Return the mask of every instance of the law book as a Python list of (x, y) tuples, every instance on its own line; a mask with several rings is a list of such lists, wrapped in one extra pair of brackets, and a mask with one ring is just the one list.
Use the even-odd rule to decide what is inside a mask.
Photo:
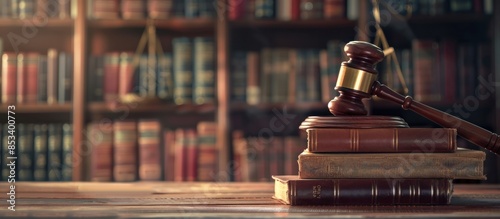
[(28, 52), (30, 53), (18, 54), (18, 90), (17, 97), (18, 102), (27, 103), (37, 103), (38, 79), (38, 75), (40, 66), (39, 58), (39, 54), (34, 52)]
[(443, 83), (437, 68), (439, 68), (437, 53), (439, 47), (437, 43), (433, 41), (429, 40), (415, 40), (412, 42), (413, 56), (414, 88), (414, 94), (415, 100), (421, 101), (425, 101), (429, 102), (438, 101), (442, 100), (442, 93), (440, 89)]
[(326, 19), (330, 19), (341, 18), (345, 16), (345, 0), (325, 0), (324, 3), (324, 18)]
[(199, 3), (198, 10), (198, 18), (203, 18), (205, 19), (210, 18), (214, 18), (216, 15), (217, 6), (217, 2), (216, 2), (209, 0), (198, 0), (198, 5)]
[(138, 152), (137, 139), (137, 122), (132, 120), (123, 120), (114, 122), (113, 155), (113, 175), (114, 181), (120, 182), (124, 182), (135, 181), (137, 178), (137, 167), (138, 161), (137, 156)]
[(327, 47), (327, 63), (328, 79), (328, 83), (330, 87), (329, 92), (330, 99), (333, 99), (336, 95), (337, 97), (338, 92), (334, 90), (338, 78), (339, 70), (340, 70), (342, 61), (346, 59), (343, 58), (344, 51), (343, 53), (343, 48), (345, 44), (338, 40), (332, 40), (328, 42)]
[(48, 126), (45, 124), (35, 124), (34, 127), (34, 181), (47, 181), (47, 171), (48, 157), (47, 159), (48, 143), (47, 141), (48, 137)]
[(231, 101), (236, 102), (242, 103), (246, 102), (247, 76), (247, 52), (241, 51), (236, 51), (231, 55), (232, 57), (230, 65), (231, 71), (230, 78), (231, 76), (231, 93), (230, 91), (231, 97)]
[(329, 82), (328, 67), (328, 63), (327, 50), (321, 50), (320, 53), (319, 57), (320, 69), (320, 75), (321, 97), (321, 101), (326, 102), (330, 101), (333, 98), (330, 98), (331, 88), (333, 91), (333, 87), (331, 87)]
[(120, 17), (119, 14), (120, 9), (119, 6), (120, 3), (119, 0), (93, 0), (92, 3), (92, 17), (95, 19), (117, 19)]
[(261, 98), (262, 102), (268, 103), (271, 102), (272, 98), (272, 85), (273, 79), (272, 81), (273, 71), (272, 61), (273, 59), (273, 50), (270, 48), (264, 48), (261, 50), (260, 63), (260, 67), (261, 67), (259, 80), (260, 80)]
[(259, 54), (256, 52), (249, 52), (247, 55), (247, 62), (246, 66), (248, 67), (246, 69), (247, 75), (246, 102), (251, 105), (254, 105), (260, 103), (262, 99), (261, 98), (261, 87), (259, 86), (260, 82), (259, 61)]
[(19, 181), (32, 181), (33, 179), (33, 138), (33, 124), (25, 124), (21, 123), (17, 125), (17, 129), (19, 137), (17, 141), (18, 151), (17, 157), (18, 157), (17, 163), (18, 167)]
[(103, 87), (104, 75), (104, 58), (101, 56), (91, 56), (89, 60), (88, 82), (88, 90), (87, 88), (88, 94), (87, 94), (89, 102), (90, 101), (103, 101), (103, 93), (104, 85)]
[(193, 102), (197, 104), (214, 103), (215, 101), (215, 45), (213, 38), (207, 37), (195, 37), (194, 40), (194, 70), (193, 77), (194, 75), (193, 90)]
[(158, 56), (157, 69), (157, 95), (160, 99), (167, 100), (172, 100), (173, 96), (174, 89), (173, 84), (173, 71), (172, 54), (170, 53), (165, 53), (163, 54)]
[(297, 84), (298, 65), (297, 54), (297, 50), (295, 49), (290, 49), (288, 54), (289, 58), (287, 65), (289, 65), (288, 87), (287, 102), (290, 103), (295, 103), (296, 101), (296, 93), (295, 95)]
[(146, 1), (140, 0), (122, 0), (121, 3), (121, 15), (123, 19), (130, 20), (134, 20), (143, 19), (145, 18), (146, 6)]
[(47, 167), (48, 181), (62, 181), (62, 142), (62, 124), (52, 123), (48, 125), (48, 142), (47, 146), (48, 150), (48, 155), (47, 159), (48, 163)]
[(302, 179), (295, 175), (279, 175), (272, 178), (275, 180), (274, 198), (288, 205), (331, 205), (335, 206), (356, 205), (445, 205), (450, 203), (453, 191), (453, 186), (452, 179), (441, 178), (419, 179), (387, 179), (383, 178), (375, 179)]
[(187, 162), (187, 150), (186, 145), (187, 139), (186, 130), (185, 130), (181, 128), (177, 128), (175, 131), (175, 142), (173, 152), (174, 150), (174, 181), (178, 182), (185, 181), (186, 181), (187, 177), (186, 178), (187, 172), (186, 168)]
[(113, 124), (105, 124), (98, 122), (90, 122), (87, 127), (87, 137), (88, 141), (92, 147), (90, 158), (90, 162), (89, 175), (90, 181), (109, 182), (113, 180)]
[(455, 42), (451, 40), (445, 40), (441, 43), (440, 52), (442, 55), (442, 63), (440, 66), (445, 78), (443, 86), (444, 91), (443, 92), (443, 100), (449, 103), (451, 103), (455, 101), (457, 97), (456, 95), (457, 93), (457, 76), (456, 78), (457, 72), (457, 62), (456, 55), (457, 51)]
[(32, 18), (35, 13), (35, 8), (36, 10), (35, 4), (35, 0), (18, 0), (18, 17), (21, 19), (25, 19)]
[(186, 160), (185, 167), (185, 181), (196, 181), (198, 170), (197, 172), (198, 166), (198, 158), (199, 154), (197, 142), (197, 134), (195, 129), (187, 129), (185, 135), (186, 133), (185, 146), (185, 156)]
[(57, 90), (58, 94), (57, 97), (58, 103), (65, 103), (70, 101), (71, 100), (72, 92), (72, 84), (73, 62), (72, 55), (65, 52), (61, 52), (60, 54), (59, 52), (58, 69), (58, 77), (57, 86), (58, 86)]
[(191, 103), (193, 98), (193, 44), (191, 38), (181, 37), (179, 38), (174, 38), (172, 41), (173, 46), (174, 66), (174, 103), (178, 104), (182, 104)]
[(217, 181), (218, 165), (218, 155), (219, 151), (217, 147), (216, 140), (216, 134), (217, 126), (215, 122), (201, 122), (197, 124), (197, 155), (197, 181)]
[(62, 138), (62, 179), (64, 181), (72, 181), (73, 165), (73, 144), (72, 140), (73, 134), (73, 129), (72, 125), (68, 123), (64, 123), (62, 127), (63, 131)]
[(122, 52), (120, 54), (118, 78), (119, 79), (118, 86), (118, 96), (122, 97), (134, 91), (134, 74), (135, 68), (133, 63), (134, 59), (134, 54), (130, 52)]
[(16, 82), (17, 80), (16, 101), (18, 103), (26, 103), (27, 87), (28, 78), (26, 66), (25, 55), (24, 53), (19, 53), (17, 56), (17, 71), (16, 78), (17, 76)]
[(45, 55), (40, 55), (38, 61), (37, 86), (36, 84), (37, 89), (36, 93), (37, 97), (37, 102), (40, 103), (47, 103), (47, 84), (48, 86), (47, 79), (47, 56)]
[(119, 85), (120, 58), (120, 54), (117, 52), (108, 53), (104, 56), (103, 77), (104, 75), (103, 82), (103, 97), (105, 102), (115, 101), (118, 99)]
[(310, 20), (319, 19), (323, 18), (323, 10), (324, 12), (323, 5), (323, 0), (301, 0), (300, 6), (301, 12), (300, 10), (301, 19), (304, 20)]
[(164, 19), (168, 18), (172, 16), (173, 2), (173, 0), (149, 0), (147, 4), (148, 15), (150, 18), (157, 19)]
[(16, 101), (17, 81), (17, 58), (15, 53), (11, 53), (5, 52), (2, 56), (2, 103), (13, 103)]
[(149, 61), (149, 56), (144, 54), (139, 57), (139, 65), (137, 73), (138, 75), (137, 82), (138, 88), (137, 86), (136, 90), (140, 96), (144, 97), (152, 95), (151, 94), (150, 87), (149, 85), (152, 80), (151, 76), (154, 70), (150, 68)]
[(228, 0), (228, 18), (230, 20), (239, 20), (244, 18), (245, 16), (245, 9), (246, 1), (236, 0)]
[(319, 51), (314, 49), (310, 49), (306, 51), (306, 60), (305, 62), (306, 66), (305, 68), (307, 73), (306, 78), (306, 101), (313, 102), (321, 101), (320, 100), (320, 91), (321, 93), (320, 87), (321, 89), (320, 82), (320, 72), (319, 55)]
[(248, 155), (249, 151), (247, 142), (244, 136), (244, 132), (241, 130), (232, 130), (233, 160), (234, 167), (233, 171), (233, 175), (236, 182), (246, 182), (250, 181), (249, 174), (249, 164)]
[(163, 175), (165, 181), (174, 181), (175, 162), (176, 160), (175, 148), (176, 140), (175, 130), (173, 130), (167, 129), (163, 131), (163, 163), (164, 171)]
[(485, 159), (485, 152), (476, 150), (458, 149), (455, 153), (428, 153), (422, 152), (406, 153), (312, 153), (306, 150), (300, 154), (298, 159), (299, 169), (299, 176), (304, 179), (313, 178), (438, 178), (461, 179), (472, 179), (483, 180), (486, 178), (483, 173), (483, 163)]
[(58, 18), (61, 19), (69, 19), (72, 17), (71, 12), (72, 3), (73, 4), (76, 2), (71, 2), (75, 0), (57, 0), (58, 4), (59, 4), (58, 11)]
[(0, 17), (3, 18), (10, 18), (11, 16), (11, 9), (10, 11), (11, 5), (10, 7), (11, 1), (5, 0), (4, 1), (0, 1)]
[(162, 174), (161, 162), (160, 143), (160, 134), (161, 126), (158, 120), (145, 120), (139, 120), (138, 124), (138, 128), (139, 160), (138, 166), (139, 172), (139, 180), (156, 181), (160, 181)]
[(454, 152), (458, 146), (456, 141), (457, 135), (456, 129), (444, 128), (395, 128), (365, 129), (330, 129), (312, 128), (306, 130), (308, 138), (307, 147), (309, 151), (314, 153), (321, 152), (376, 152), (381, 153), (402, 152), (420, 152), (424, 153), (445, 152)]
[(255, 14), (255, 18), (260, 19), (271, 19), (275, 18), (275, 0), (254, 0), (255, 2), (255, 8), (254, 12)]
[(58, 50), (52, 48), (48, 50), (47, 55), (47, 103), (49, 104), (53, 104), (57, 103), (58, 89)]
[(275, 0), (276, 8), (277, 9), (276, 14), (276, 18), (279, 20), (283, 20), (288, 21), (286, 20), (291, 20), (292, 16), (292, 11), (291, 9), (292, 5), (292, 1), (288, 0)]

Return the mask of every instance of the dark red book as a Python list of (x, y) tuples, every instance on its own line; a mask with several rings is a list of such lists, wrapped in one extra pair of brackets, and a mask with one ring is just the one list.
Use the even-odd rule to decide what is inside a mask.
[(137, 140), (137, 121), (114, 121), (113, 156), (113, 173), (114, 181), (122, 182), (131, 181), (135, 181), (137, 178), (138, 156), (137, 158), (138, 151)]
[(17, 75), (16, 73), (17, 81), (16, 79), (17, 84), (16, 99), (17, 103), (26, 103), (27, 85), (28, 80), (27, 73), (25, 57), (25, 53), (19, 53), (17, 57)]
[(324, 3), (324, 18), (327, 19), (337, 18), (341, 18), (345, 16), (345, 0), (325, 0)]
[(189, 129), (187, 130), (186, 131), (186, 139), (187, 141), (185, 146), (186, 146), (185, 150), (186, 154), (186, 165), (185, 169), (186, 171), (186, 181), (194, 181), (197, 179), (198, 159), (197, 132), (193, 129)]
[(197, 126), (197, 133), (198, 135), (197, 140), (198, 144), (197, 169), (197, 181), (217, 181), (218, 165), (218, 150), (216, 142), (216, 133), (217, 127), (215, 122), (200, 122)]
[(414, 87), (414, 96), (415, 100), (419, 101), (430, 102), (436, 102), (442, 100), (442, 94), (441, 90), (442, 84), (441, 74), (436, 70), (439, 65), (438, 58), (438, 45), (436, 42), (429, 40), (415, 40), (412, 42), (413, 56)]
[(300, 1), (302, 0), (291, 0), (291, 20), (300, 20), (300, 10), (301, 12), (300, 5)]
[(17, 79), (16, 74), (17, 76), (17, 58), (15, 53), (7, 53), (7, 52), (2, 55), (2, 103), (12, 103), (16, 101)]
[(443, 61), (441, 67), (442, 72), (444, 72), (444, 100), (449, 103), (455, 102), (456, 98), (457, 91), (456, 93), (457, 76), (456, 78), (457, 72), (457, 60), (456, 53), (457, 55), (456, 44), (453, 40), (446, 40), (441, 43), (441, 48), (440, 46)]
[(175, 131), (171, 130), (165, 130), (163, 133), (163, 150), (164, 156), (163, 160), (164, 172), (164, 180), (167, 181), (174, 181), (175, 161)]
[(168, 18), (172, 16), (173, 0), (149, 0), (148, 2), (147, 9), (149, 17), (155, 19), (163, 19)]
[(273, 176), (275, 183), (275, 189), (274, 198), (286, 204), (293, 205), (444, 205), (449, 204), (452, 196), (453, 186), (451, 179), (332, 179), (301, 179), (295, 175), (286, 175), (284, 176)]
[(442, 128), (400, 128), (360, 129), (347, 129), (311, 128), (307, 129), (308, 139), (307, 147), (310, 152), (388, 152), (424, 152), (428, 153), (437, 152), (454, 152), (457, 147), (456, 141), (457, 135), (456, 129)]
[(120, 54), (119, 74), (118, 79), (119, 77), (118, 88), (118, 94), (121, 98), (122, 97), (133, 92), (134, 86), (134, 72), (135, 68), (133, 63), (134, 59), (134, 54), (130, 52), (124, 52)]
[(186, 179), (186, 173), (185, 168), (187, 161), (186, 157), (187, 157), (186, 149), (185, 145), (187, 140), (186, 132), (183, 128), (179, 128), (175, 130), (174, 159), (174, 181), (178, 181), (178, 182), (187, 180)]
[(121, 3), (121, 10), (122, 18), (125, 19), (143, 19), (145, 18), (146, 6), (146, 1), (140, 0), (122, 0)]
[(92, 145), (92, 149), (90, 163), (90, 181), (96, 181), (107, 182), (112, 181), (113, 177), (113, 124), (109, 124), (105, 125), (98, 122), (93, 122), (88, 125), (87, 132), (87, 137), (89, 141)]
[(228, 4), (227, 8), (229, 12), (228, 14), (228, 18), (231, 20), (236, 20), (243, 19), (245, 16), (245, 1), (239, 0), (228, 0), (227, 4)]

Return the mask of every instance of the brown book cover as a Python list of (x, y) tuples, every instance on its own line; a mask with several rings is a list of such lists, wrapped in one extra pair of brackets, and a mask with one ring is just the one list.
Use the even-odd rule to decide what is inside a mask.
[(87, 137), (89, 142), (92, 146), (90, 166), (90, 181), (96, 181), (107, 182), (112, 181), (113, 177), (113, 124), (106, 124), (97, 122), (93, 122), (88, 125), (87, 132), (88, 132)]
[(306, 150), (299, 155), (299, 176), (306, 179), (319, 178), (438, 178), (461, 179), (473, 179), (482, 180), (486, 179), (483, 173), (483, 163), (485, 159), (485, 152), (476, 150), (470, 150), (461, 148), (454, 153), (351, 153), (312, 153)]
[(391, 128), (369, 129), (345, 129), (311, 128), (307, 129), (308, 141), (307, 146), (309, 151), (314, 153), (321, 152), (378, 152), (382, 153), (397, 152), (421, 152), (425, 153), (442, 152), (454, 152), (457, 146), (456, 141), (457, 134), (456, 129), (444, 128)]
[(2, 103), (13, 103), (16, 101), (17, 79), (17, 57), (15, 53), (4, 53), (2, 56)]
[(320, 19), (323, 18), (323, 0), (301, 0), (300, 7), (300, 15), (302, 20)]
[(121, 8), (122, 18), (125, 19), (143, 19), (145, 18), (146, 6), (146, 1), (140, 0), (122, 0), (121, 3)]
[(134, 71), (135, 69), (133, 61), (134, 61), (134, 54), (130, 52), (124, 52), (120, 53), (119, 69), (119, 73), (118, 80), (119, 78), (118, 87), (118, 93), (120, 97), (122, 97), (133, 92), (134, 86)]
[(137, 143), (137, 122), (133, 121), (116, 121), (114, 124), (113, 153), (113, 171), (114, 181), (122, 182), (129, 181), (135, 181), (137, 178), (137, 154), (138, 150)]
[(149, 17), (155, 19), (164, 19), (168, 18), (172, 16), (173, 0), (149, 0), (148, 3), (147, 8)]
[(164, 155), (163, 159), (164, 175), (164, 180), (167, 181), (174, 181), (175, 159), (175, 131), (171, 130), (164, 130), (163, 135), (163, 151)]
[(442, 101), (442, 93), (440, 90), (443, 84), (440, 74), (437, 70), (439, 66), (438, 58), (436, 54), (438, 54), (438, 45), (436, 42), (429, 40), (414, 40), (412, 43), (413, 54), (413, 58), (414, 86), (414, 94), (415, 100), (431, 102), (436, 101)]
[(94, 0), (92, 1), (93, 5), (92, 16), (97, 19), (118, 19), (119, 17), (119, 4), (120, 4), (119, 0)]
[(187, 156), (185, 144), (187, 138), (185, 129), (179, 128), (175, 130), (175, 139), (174, 150), (174, 181), (180, 182), (181, 181), (185, 181), (186, 179), (186, 173), (185, 168), (187, 160), (186, 158)]
[(324, 3), (324, 18), (328, 19), (341, 18), (345, 16), (345, 0), (325, 0)]
[(216, 128), (217, 126), (215, 122), (200, 122), (197, 126), (198, 140), (197, 175), (197, 181), (217, 181), (218, 165), (218, 149), (216, 143)]
[(57, 50), (52, 48), (48, 50), (47, 61), (47, 103), (49, 104), (53, 104), (57, 103), (58, 86), (58, 59), (59, 55)]
[(282, 176), (273, 176), (275, 183), (274, 198), (286, 204), (293, 205), (445, 205), (450, 203), (453, 191), (453, 187), (452, 180), (444, 178), (428, 179), (301, 179), (295, 175), (284, 175)]
[(185, 145), (186, 159), (185, 168), (186, 176), (185, 181), (193, 181), (197, 180), (198, 158), (197, 134), (195, 129), (187, 129), (186, 132), (186, 141), (184, 147)]
[(104, 72), (103, 93), (105, 101), (116, 101), (118, 98), (119, 77), (120, 73), (120, 53), (116, 52), (106, 54), (104, 64)]
[(27, 84), (28, 80), (27, 73), (25, 58), (25, 54), (20, 52), (17, 56), (17, 66), (16, 71), (17, 69), (17, 75), (16, 73), (17, 81), (16, 79), (17, 84), (16, 89), (17, 87), (16, 96), (16, 102), (19, 103), (26, 103), (27, 88)]
[(244, 136), (244, 132), (241, 130), (235, 130), (232, 132), (233, 154), (233, 167), (234, 165), (233, 172), (234, 178), (236, 182), (246, 182), (250, 181), (249, 174), (249, 164), (248, 155), (249, 151), (248, 144)]
[(161, 165), (160, 142), (160, 134), (161, 126), (159, 120), (140, 120), (138, 123), (138, 128), (139, 136), (138, 140), (139, 146), (139, 179), (144, 180), (157, 181), (161, 179), (162, 172)]

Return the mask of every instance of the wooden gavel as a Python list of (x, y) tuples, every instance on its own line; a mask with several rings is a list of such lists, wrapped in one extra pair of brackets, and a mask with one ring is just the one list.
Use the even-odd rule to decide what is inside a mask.
[(336, 116), (352, 116), (367, 115), (367, 112), (361, 100), (364, 98), (369, 98), (373, 95), (400, 104), (404, 110), (411, 110), (436, 123), (444, 127), (457, 129), (458, 134), (472, 143), (479, 146), (487, 149), (498, 155), (500, 154), (500, 143), (498, 134), (493, 133), (471, 123), (436, 109), (414, 100), (409, 96), (403, 96), (377, 81), (377, 72), (375, 68), (376, 63), (380, 62), (384, 57), (382, 50), (378, 47), (370, 43), (358, 41), (353, 41), (345, 45), (344, 50), (349, 58), (347, 62), (342, 62), (335, 90), (339, 92), (340, 95), (331, 100), (328, 105), (330, 112)]

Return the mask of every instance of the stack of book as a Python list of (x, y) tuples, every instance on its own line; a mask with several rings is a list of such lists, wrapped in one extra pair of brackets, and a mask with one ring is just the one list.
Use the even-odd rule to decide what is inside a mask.
[(409, 128), (401, 118), (371, 116), (367, 117), (308, 117), (300, 127), (306, 130), (308, 141), (306, 150), (298, 156), (299, 175), (272, 176), (275, 180), (275, 198), (287, 204), (294, 205), (437, 205), (450, 204), (453, 188), (453, 179), (468, 179), (481, 180), (485, 179), (483, 172), (484, 152), (457, 148), (456, 140), (457, 134), (456, 129), (442, 128)]

